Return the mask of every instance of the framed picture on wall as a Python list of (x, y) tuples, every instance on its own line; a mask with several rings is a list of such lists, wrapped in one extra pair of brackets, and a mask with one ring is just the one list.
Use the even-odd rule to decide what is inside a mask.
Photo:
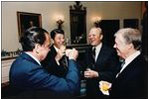
[(32, 27), (42, 27), (42, 19), (41, 14), (34, 13), (22, 12), (17, 12), (17, 17), (18, 25), (19, 41), (20, 39), (23, 35), (24, 31)]

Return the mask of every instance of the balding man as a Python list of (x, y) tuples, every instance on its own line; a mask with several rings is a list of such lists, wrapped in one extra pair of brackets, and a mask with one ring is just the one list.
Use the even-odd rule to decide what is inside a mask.
[[(107, 47), (106, 45), (102, 43), (103, 35), (101, 28), (93, 27), (90, 31), (88, 37), (90, 43), (92, 47), (90, 48), (86, 54), (86, 63), (88, 66), (87, 70), (84, 73), (84, 77), (87, 78), (87, 98), (104, 98), (103, 94), (102, 93), (99, 88), (99, 83), (101, 80), (105, 81), (112, 82), (115, 77), (116, 74), (118, 69), (117, 66), (119, 63), (118, 57), (116, 55), (116, 51), (111, 48)], [(93, 55), (92, 51), (95, 51)]]
[(15, 95), (16, 96), (11, 98), (22, 98), (20, 99), (29, 98), (69, 98), (75, 96), (78, 92), (80, 88), (79, 87), (80, 85), (79, 70), (76, 63), (76, 60), (78, 56), (78, 51), (74, 49), (68, 51), (67, 49), (66, 54), (67, 57), (68, 55), (69, 63), (68, 72), (66, 76), (67, 77), (61, 78), (56, 76), (50, 73), (49, 73), (42, 67), (40, 62), (45, 59), (45, 58), (50, 50), (51, 42), (51, 40), (49, 36), (47, 31), (41, 28), (34, 27), (29, 29), (24, 33), (24, 35), (20, 40), (23, 50), (23, 52), (13, 63), (10, 70), (10, 75), (9, 80), (10, 78), (10, 84), (13, 88), (13, 91)]

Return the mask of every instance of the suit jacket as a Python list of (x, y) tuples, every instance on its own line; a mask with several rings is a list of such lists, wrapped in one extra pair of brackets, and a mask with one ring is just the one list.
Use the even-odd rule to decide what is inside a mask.
[(142, 55), (140, 55), (132, 61), (119, 75), (115, 80), (112, 86), (111, 94), (111, 98), (131, 98), (135, 99), (136, 97), (136, 99), (143, 98), (147, 98), (148, 92), (147, 93), (148, 89), (148, 86), (147, 88), (148, 82), (148, 77), (147, 79), (148, 75), (147, 62), (145, 60)]
[(64, 60), (67, 60), (68, 61), (67, 58), (65, 59), (66, 56), (63, 56), (60, 61), (60, 65), (57, 64), (55, 58), (55, 57), (57, 54), (57, 53), (53, 45), (52, 45), (50, 49), (51, 49), (48, 54), (46, 58), (41, 62), (42, 66), (49, 72), (54, 75), (58, 76), (59, 77), (65, 77), (67, 73), (68, 69), (68, 62), (67, 64), (65, 67), (64, 64), (65, 63)]
[(60, 96), (71, 95), (69, 96), (75, 95), (75, 93), (79, 91), (80, 81), (79, 75), (79, 71), (77, 67), (76, 62), (73, 60), (69, 60), (69, 64), (68, 75), (67, 73), (65, 80), (64, 78), (60, 78), (53, 75), (49, 73), (40, 65), (33, 59), (28, 55), (25, 53), (24, 53), (20, 55), (13, 63), (10, 70), (10, 78), (9, 76), (11, 87), (12, 85), (15, 89), (17, 93), (28, 92), (33, 91), (33, 93), (37, 91), (47, 91), (53, 93), (57, 99)]
[(89, 49), (86, 56), (86, 62), (89, 68), (91, 68), (93, 70), (98, 72), (99, 76), (98, 78), (87, 79), (87, 96), (91, 97), (92, 98), (97, 98), (95, 97), (100, 98), (102, 94), (100, 91), (99, 86), (99, 81), (103, 80), (105, 81), (112, 82), (115, 77), (115, 75), (116, 75), (118, 71), (118, 67), (117, 67), (119, 63), (119, 61), (115, 51), (113, 50), (115, 49), (110, 48), (103, 44), (101, 48), (100, 52), (95, 63), (96, 64), (92, 64), (92, 54), (91, 52), (92, 48)]

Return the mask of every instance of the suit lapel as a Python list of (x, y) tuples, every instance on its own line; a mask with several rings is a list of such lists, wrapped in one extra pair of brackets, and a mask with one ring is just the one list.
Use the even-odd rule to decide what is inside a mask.
[(54, 57), (58, 54), (57, 53), (55, 49), (53, 44), (51, 47), (51, 51), (50, 52), (52, 56), (53, 57)]
[(97, 59), (95, 63), (96, 65), (98, 63), (98, 68), (101, 66), (99, 64), (102, 64), (103, 60), (104, 58), (105, 60), (106, 54), (106, 49), (104, 45), (102, 45), (101, 49), (98, 55)]
[(95, 64), (94, 63), (92, 56), (92, 46), (90, 46), (87, 50), (85, 57), (86, 61), (85, 62), (85, 66), (88, 68), (94, 69)]
[(130, 70), (134, 69), (134, 68), (136, 64), (136, 61), (137, 63), (140, 56), (139, 54), (139, 56), (135, 58), (132, 62), (127, 65), (125, 69), (121, 72), (117, 78), (119, 78), (125, 76), (127, 73), (131, 74), (130, 71)]

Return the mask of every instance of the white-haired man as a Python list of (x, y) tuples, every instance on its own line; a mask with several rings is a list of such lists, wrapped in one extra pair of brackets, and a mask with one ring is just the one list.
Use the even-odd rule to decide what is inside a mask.
[(148, 89), (147, 84), (148, 80), (147, 69), (147, 63), (143, 57), (140, 53), (141, 45), (141, 34), (139, 30), (130, 28), (126, 28), (124, 29), (120, 29), (115, 35), (115, 43), (114, 47), (115, 49), (116, 47), (117, 55), (123, 59), (124, 59), (125, 62), (119, 73), (117, 75), (115, 80), (112, 85), (111, 94), (111, 98), (131, 98), (135, 99), (144, 98), (142, 99), (147, 98), (148, 93), (147, 92)]

